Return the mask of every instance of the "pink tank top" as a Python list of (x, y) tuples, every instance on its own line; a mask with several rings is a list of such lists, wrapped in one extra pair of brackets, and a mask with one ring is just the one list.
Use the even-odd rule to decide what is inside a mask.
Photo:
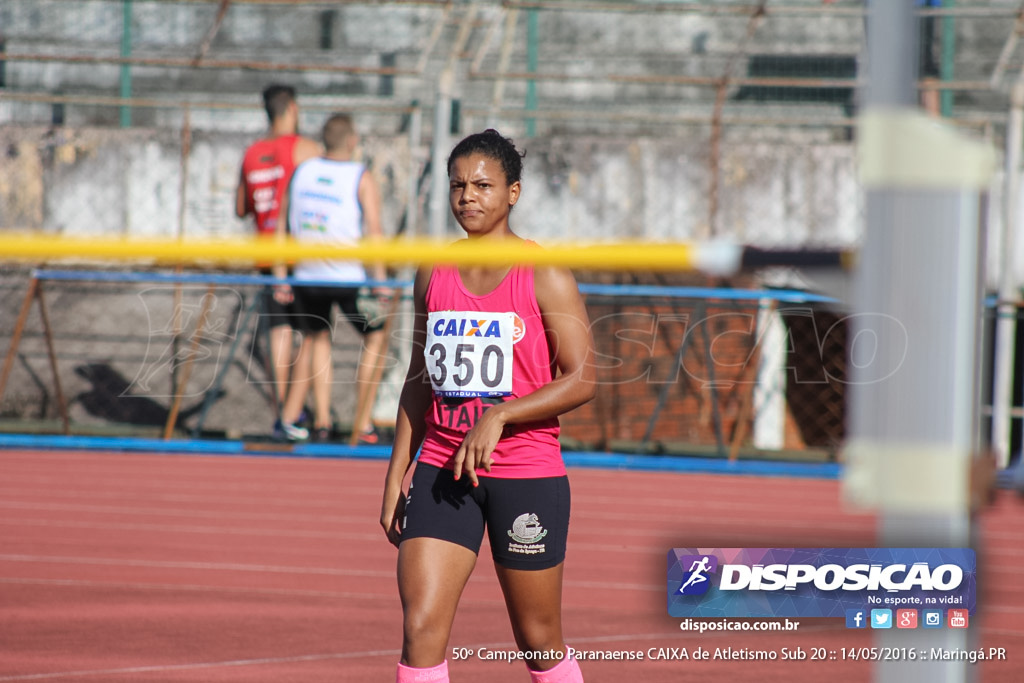
[[(426, 291), (426, 304), (429, 317), (425, 355), (433, 389), (432, 404), (426, 419), (427, 430), (419, 458), (420, 462), (451, 469), (454, 454), (479, 415), (491, 405), (526, 395), (551, 382), (554, 376), (554, 364), (534, 289), (533, 267), (514, 266), (492, 293), (478, 296), (466, 291), (456, 266), (436, 266), (433, 271)], [(559, 424), (557, 417), (541, 421), (507, 426), (492, 455), (493, 463), (490, 473), (478, 469), (478, 475), (502, 478), (529, 478), (562, 476), (566, 473), (558, 440)]]

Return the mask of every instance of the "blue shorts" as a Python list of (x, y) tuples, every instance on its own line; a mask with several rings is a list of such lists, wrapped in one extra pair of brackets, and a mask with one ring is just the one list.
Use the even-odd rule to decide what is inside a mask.
[(436, 538), (458, 544), (478, 554), (486, 526), (495, 564), (512, 569), (539, 570), (554, 567), (564, 561), (570, 513), (570, 490), (567, 476), (524, 479), (479, 477), (479, 485), (475, 489), (467, 476), (455, 482), (452, 471), (432, 465), (417, 463), (410, 487), (402, 529), (402, 540), (420, 537)]

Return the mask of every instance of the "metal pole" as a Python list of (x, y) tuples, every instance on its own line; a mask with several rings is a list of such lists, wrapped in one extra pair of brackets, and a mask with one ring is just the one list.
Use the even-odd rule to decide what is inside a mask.
[(448, 200), (447, 156), (451, 146), (450, 126), (451, 122), (452, 87), (454, 76), (451, 70), (445, 70), (441, 75), (436, 100), (432, 146), (431, 189), (429, 212), (430, 218), (430, 235), (437, 239), (444, 238), (447, 232)]
[(1012, 302), (1017, 299), (1015, 288), (1014, 257), (1016, 249), (1015, 236), (1020, 226), (1020, 211), (1019, 194), (1021, 190), (1021, 154), (1024, 143), (1024, 70), (1022, 70), (1011, 88), (1011, 106), (1006, 137), (1004, 207), (1002, 238), (1000, 242), (1000, 270), (996, 310), (993, 368), (993, 382), (991, 444), (996, 453), (998, 467), (1005, 468), (1009, 461), (1014, 363), (1015, 359), (1016, 307)]
[[(527, 12), (527, 72), (536, 74), (539, 64), (539, 13), (537, 9), (532, 9)], [(527, 83), (525, 103), (525, 109), (529, 112), (535, 111), (538, 107), (537, 92), (537, 82), (531, 78)], [(530, 117), (525, 120), (527, 137), (534, 137), (536, 133), (536, 119)]]
[(54, 387), (62, 424), (62, 431), (64, 435), (70, 435), (70, 423), (67, 402), (64, 395), (60, 379), (59, 366), (56, 353), (52, 329), (46, 305), (42, 285), (40, 282), (36, 298), (39, 308), (43, 329), (44, 338), (50, 365), (54, 380)]
[[(182, 144), (180, 169), (178, 228), (177, 237), (179, 241), (184, 240), (187, 215), (187, 204), (188, 174), (191, 143), (190, 105), (186, 102), (182, 130)], [(172, 349), (173, 357), (177, 357), (181, 340), (181, 326), (182, 283), (175, 283), (173, 304), (174, 308)], [(170, 378), (172, 394), (178, 382), (177, 366), (172, 364)], [(175, 266), (175, 273), (182, 273), (184, 264), (180, 263)]]
[(419, 229), (420, 189), (420, 178), (425, 160), (422, 153), (422, 130), (423, 116), (421, 108), (417, 102), (410, 115), (409, 132), (408, 142), (410, 158), (406, 208), (405, 233), (408, 238), (416, 238)]
[(3, 397), (20, 343), (24, 329), (32, 304), (36, 297), (40, 287), (39, 281), (34, 275), (29, 282), (18, 317), (13, 330), (9, 349), (8, 349), (0, 375), (0, 400)]
[(460, 56), (469, 38), (478, 7), (472, 3), (466, 10), (460, 22), (458, 33), (453, 43), (445, 66), (440, 75), (436, 100), (432, 150), (430, 218), (430, 235), (438, 240), (446, 235), (448, 222), (448, 194), (447, 157), (451, 147), (451, 124), (452, 102), (455, 86), (456, 70)]
[(873, 4), (868, 14), (867, 35), (869, 62), (868, 66), (869, 76), (866, 94), (867, 106), (884, 107), (914, 107), (916, 100), (916, 91), (915, 87), (918, 64), (918, 28), (912, 2), (890, 2)]
[(497, 77), (493, 79), (494, 82), (490, 109), (487, 119), (487, 128), (497, 128), (504, 95), (505, 81), (502, 75), (507, 71), (514, 45), (515, 29), (518, 18), (518, 10), (513, 10), (504, 9), (505, 15), (504, 33), (497, 66)]
[[(132, 0), (123, 0), (122, 27), (120, 54), (122, 58), (131, 58)], [(129, 99), (132, 93), (131, 70), (130, 64), (122, 63), (120, 70), (120, 98)], [(130, 106), (124, 105), (120, 107), (120, 127), (126, 128), (131, 126), (132, 115)]]
[[(942, 32), (940, 74), (940, 79), (944, 82), (952, 81), (954, 74), (956, 28), (954, 16), (944, 16), (941, 20)], [(945, 118), (952, 117), (952, 108), (954, 91), (943, 89), (940, 93), (940, 113)], [(955, 4), (955, 0), (944, 0), (943, 4), (945, 8), (952, 8)]]
[(757, 320), (757, 359), (758, 369), (752, 395), (754, 414), (753, 441), (755, 448), (767, 450), (782, 450), (785, 443), (785, 424), (787, 371), (785, 367), (787, 340), (785, 326), (774, 302), (768, 298), (759, 301)]
[[(981, 287), (980, 283), (982, 194), (991, 178), (992, 151), (926, 116), (916, 105), (917, 31), (913, 2), (872, 2), (868, 22), (869, 86), (859, 132), (860, 165), (866, 192), (866, 230), (855, 285), (855, 314), (852, 319), (849, 464), (846, 473), (847, 493), (872, 502), (879, 510), (879, 544), (886, 547), (968, 547), (971, 539), (967, 477), (971, 455), (977, 444), (977, 367), (980, 330)], [(963, 683), (970, 675), (966, 661), (878, 661), (875, 680), (884, 683), (916, 681)], [(968, 631), (959, 629), (875, 631), (881, 647), (968, 649)]]

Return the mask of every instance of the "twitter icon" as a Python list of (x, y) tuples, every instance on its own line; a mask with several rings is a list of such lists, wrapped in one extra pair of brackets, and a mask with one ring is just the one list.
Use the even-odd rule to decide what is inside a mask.
[(889, 609), (871, 609), (871, 627), (877, 629), (888, 629), (892, 628), (892, 611)]

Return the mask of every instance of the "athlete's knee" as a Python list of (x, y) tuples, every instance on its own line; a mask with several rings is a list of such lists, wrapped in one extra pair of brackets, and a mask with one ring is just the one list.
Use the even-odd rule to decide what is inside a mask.
[(537, 615), (519, 622), (515, 630), (517, 645), (522, 652), (545, 652), (549, 650), (555, 650), (564, 649), (560, 619), (556, 616), (545, 616)]
[(449, 625), (446, 620), (426, 609), (406, 608), (403, 623), (403, 634), (405, 642), (412, 645), (429, 644), (439, 641), (444, 645), (448, 638)]

